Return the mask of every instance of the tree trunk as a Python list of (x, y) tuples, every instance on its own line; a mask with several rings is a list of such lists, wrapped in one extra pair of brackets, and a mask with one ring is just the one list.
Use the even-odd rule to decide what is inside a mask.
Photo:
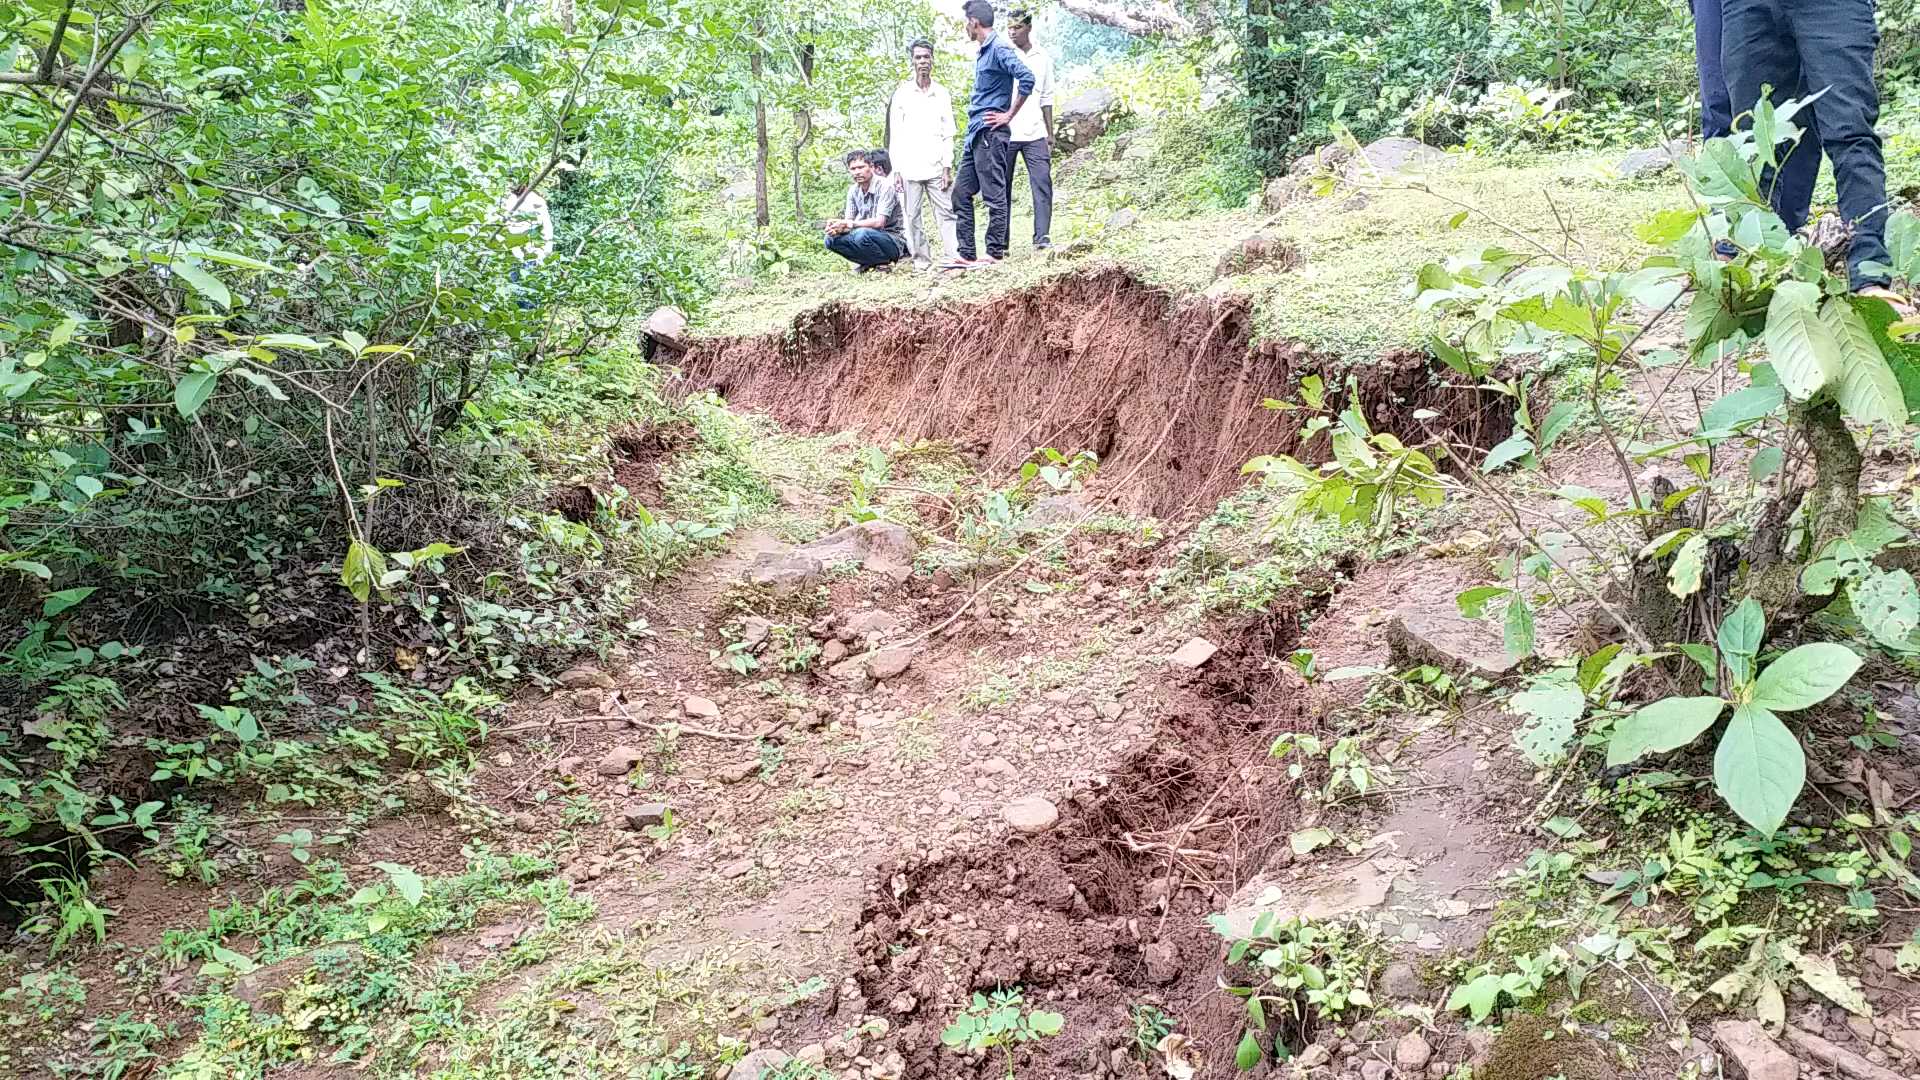
[(575, 5), (575, 0), (557, 0), (557, 15), (561, 27), (566, 34), (570, 36), (576, 32)]
[(750, 62), (754, 86), (754, 110), (756, 137), (755, 194), (755, 225), (763, 229), (770, 225), (770, 214), (768, 190), (768, 141), (763, 80), (764, 60), (760, 39), (764, 34), (764, 23), (756, 23), (754, 44)]
[[(813, 128), (810, 113), (803, 100), (794, 110), (795, 137), (791, 154), (792, 161), (791, 180), (796, 222), (802, 225), (807, 224), (802, 193), (802, 153), (812, 140)], [(813, 44), (809, 42), (802, 47), (799, 64), (803, 95), (810, 86), (814, 66), (815, 51)]]

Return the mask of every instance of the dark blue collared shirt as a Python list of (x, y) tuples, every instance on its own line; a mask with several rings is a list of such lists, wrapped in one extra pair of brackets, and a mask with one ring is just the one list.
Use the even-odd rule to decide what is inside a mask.
[(1017, 82), (1023, 98), (1031, 95), (1035, 84), (1034, 76), (1010, 42), (995, 31), (981, 44), (976, 64), (973, 92), (969, 107), (967, 131), (963, 145), (968, 145), (982, 131), (987, 130), (985, 114), (992, 111), (1005, 111), (1012, 103), (1012, 86)]

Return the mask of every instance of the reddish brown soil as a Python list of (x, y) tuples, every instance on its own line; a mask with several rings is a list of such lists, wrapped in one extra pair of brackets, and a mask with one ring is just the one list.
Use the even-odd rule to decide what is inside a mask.
[[(791, 429), (814, 431), (864, 430), (872, 438), (945, 439), (981, 454), (988, 469), (1013, 468), (1039, 447), (1097, 453), (1104, 483), (1128, 480), (1124, 501), (1129, 508), (1168, 517), (1211, 505), (1239, 483), (1243, 463), (1261, 454), (1317, 455), (1301, 443), (1299, 414), (1261, 408), (1262, 399), (1295, 395), (1300, 377), (1320, 372), (1344, 402), (1335, 375), (1351, 365), (1279, 342), (1256, 341), (1246, 298), (1175, 297), (1120, 270), (1109, 269), (1058, 278), (981, 304), (875, 311), (837, 303), (805, 313), (784, 333), (701, 341), (685, 358), (683, 390), (715, 389), (734, 405), (767, 413)], [(1509, 409), (1497, 395), (1447, 386), (1436, 379), (1424, 354), (1397, 352), (1352, 369), (1368, 416), (1380, 430), (1415, 431), (1414, 409), (1435, 409), (1448, 440), (1490, 446), (1510, 433)]]
[[(1062, 1012), (1067, 1020), (1063, 1035), (1021, 1048), (1016, 1055), (1021, 1076), (1105, 1075), (1116, 1054), (1130, 1055), (1131, 1008), (1150, 1004), (1182, 1019), (1180, 1030), (1194, 1040), (1196, 1060), (1230, 1061), (1245, 1018), (1239, 1002), (1219, 990), (1223, 943), (1204, 919), (1273, 858), (1288, 859), (1283, 841), (1297, 811), (1297, 795), (1282, 766), (1264, 754), (1275, 732), (1300, 726), (1305, 687), (1261, 648), (1273, 639), (1257, 624), (1233, 636), (1224, 652), (1240, 657), (1245, 677), (1226, 690), (1198, 677), (1180, 691), (1180, 704), (1152, 744), (1125, 759), (1110, 778), (1075, 792), (1053, 831), (928, 862), (890, 862), (873, 875), (855, 944), (862, 1001), (840, 1004), (890, 1015), (896, 1027), (889, 1041), (905, 1058), (909, 1077), (997, 1076), (1004, 1066), (997, 1054), (972, 1059), (941, 1048), (941, 1030), (973, 993), (1020, 987), (1029, 1008)], [(1128, 1058), (1122, 1075), (1152, 1074), (1143, 1058)]]

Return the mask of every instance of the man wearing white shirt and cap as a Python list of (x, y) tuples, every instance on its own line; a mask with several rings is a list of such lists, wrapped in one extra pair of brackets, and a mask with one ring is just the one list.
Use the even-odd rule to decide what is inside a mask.
[(888, 107), (885, 139), (893, 173), (901, 193), (907, 243), (915, 268), (925, 270), (932, 262), (922, 218), (923, 204), (931, 204), (945, 253), (949, 258), (957, 252), (955, 220), (951, 203), (955, 125), (949, 92), (930, 77), (934, 55), (932, 43), (918, 39), (909, 47), (912, 77), (899, 84)]
[(1054, 71), (1050, 55), (1033, 44), (1031, 37), (1032, 14), (1024, 10), (1015, 10), (1009, 14), (1008, 37), (1034, 76), (1033, 101), (1014, 116), (1010, 124), (1010, 159), (1006, 170), (1010, 190), (1015, 166), (1020, 160), (1026, 163), (1034, 214), (1033, 246), (1038, 251), (1050, 247), (1050, 227), (1053, 192), (1051, 178), (1052, 111), (1054, 100)]

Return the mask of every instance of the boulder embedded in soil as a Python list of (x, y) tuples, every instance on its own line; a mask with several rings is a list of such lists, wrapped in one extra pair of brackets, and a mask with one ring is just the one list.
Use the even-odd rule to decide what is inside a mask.
[(1284, 238), (1268, 233), (1256, 233), (1245, 238), (1224, 253), (1216, 263), (1214, 278), (1218, 278), (1249, 273), (1259, 269), (1291, 270), (1297, 267), (1303, 262), (1298, 247)]
[(798, 548), (792, 554), (816, 560), (824, 566), (849, 563), (857, 564), (863, 569), (884, 574), (902, 583), (911, 575), (913, 559), (918, 546), (905, 526), (879, 521), (868, 521), (849, 526)]
[(1051, 801), (1039, 796), (1028, 796), (1012, 802), (1003, 807), (1002, 818), (1018, 832), (1032, 835), (1046, 832), (1057, 823), (1059, 816), (1058, 808)]
[(1422, 168), (1447, 161), (1449, 157), (1446, 151), (1403, 136), (1390, 136), (1373, 141), (1362, 149), (1363, 160), (1380, 172), (1397, 172), (1412, 168)]
[(1412, 607), (1395, 612), (1386, 628), (1389, 653), (1394, 665), (1402, 667), (1434, 666), (1455, 675), (1474, 674), (1496, 681), (1514, 670), (1518, 661), (1508, 655), (1501, 634), (1483, 621), (1466, 619), (1453, 608), (1449, 597), (1447, 607)]
[(1171, 663), (1189, 669), (1197, 669), (1207, 663), (1218, 650), (1218, 646), (1204, 638), (1194, 637), (1186, 642), (1170, 656)]
[(1071, 97), (1057, 109), (1054, 124), (1054, 154), (1061, 156), (1095, 142), (1124, 111), (1124, 104), (1117, 93), (1107, 87), (1092, 87)]
[(1730, 1066), (1729, 1075), (1739, 1080), (1797, 1080), (1800, 1070), (1799, 1062), (1775, 1042), (1757, 1021), (1725, 1020), (1715, 1024), (1713, 1028), (1714, 1041), (1726, 1056)]
[(646, 757), (645, 751), (632, 746), (617, 746), (607, 751), (596, 764), (596, 773), (601, 776), (614, 777), (624, 776)]
[(692, 719), (712, 720), (720, 718), (720, 711), (718, 705), (710, 699), (698, 695), (685, 698), (682, 704), (682, 711), (687, 718)]
[(824, 577), (827, 568), (820, 559), (794, 551), (773, 551), (759, 553), (745, 576), (750, 585), (779, 592), (796, 591), (813, 585)]

